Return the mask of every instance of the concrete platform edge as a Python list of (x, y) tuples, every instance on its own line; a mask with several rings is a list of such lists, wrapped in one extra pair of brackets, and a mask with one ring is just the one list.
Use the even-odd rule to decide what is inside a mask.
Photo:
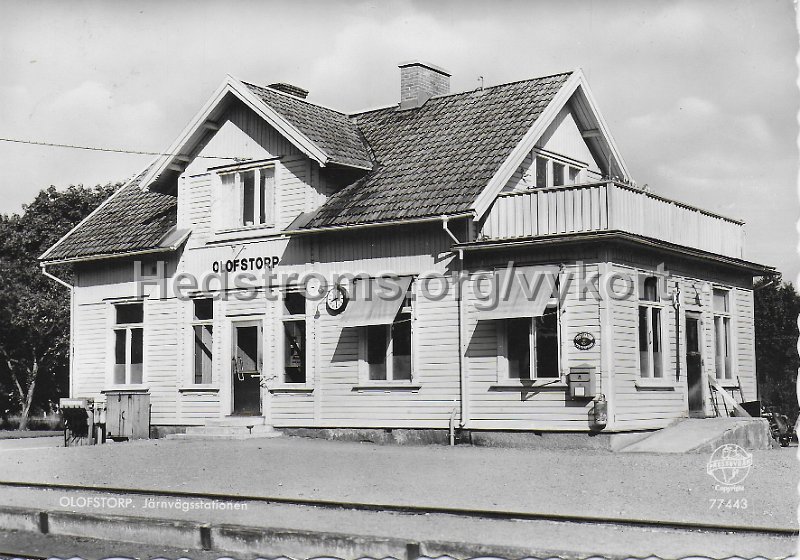
[(452, 543), (441, 541), (426, 543), (397, 538), (277, 528), (250, 527), (230, 524), (210, 525), (196, 522), (58, 511), (46, 512), (25, 508), (0, 506), (0, 530), (16, 531), (59, 536), (78, 537), (135, 544), (161, 545), (191, 550), (205, 550), (223, 553), (255, 554), (262, 556), (303, 557), (307, 558), (323, 556), (345, 558), (369, 557), (378, 558), (390, 557), (409, 560), (432, 554), (438, 555), (472, 551), (485, 556), (524, 557), (538, 554), (528, 548), (490, 546), (472, 543)]

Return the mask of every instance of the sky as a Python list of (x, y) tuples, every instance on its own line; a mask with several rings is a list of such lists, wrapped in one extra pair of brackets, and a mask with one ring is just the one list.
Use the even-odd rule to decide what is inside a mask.
[[(309, 100), (349, 112), (397, 103), (399, 91), (399, 63), (416, 58), (448, 69), (453, 93), (476, 88), (482, 75), (486, 86), (581, 68), (635, 181), (659, 194), (746, 221), (746, 259), (777, 267), (786, 280), (797, 281), (798, 149), (797, 25), (794, 4), (788, 0), (660, 1), (637, 0), (523, 1), (206, 1), (0, 1), (0, 138), (147, 151), (165, 151), (228, 74), (257, 83), (289, 82), (310, 90)], [(41, 188), (122, 181), (144, 168), (151, 157), (14, 144), (0, 140), (0, 213), (20, 212)]]

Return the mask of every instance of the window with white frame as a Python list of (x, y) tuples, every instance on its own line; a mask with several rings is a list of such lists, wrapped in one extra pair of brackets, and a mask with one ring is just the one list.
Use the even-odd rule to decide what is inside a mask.
[(283, 363), (282, 382), (289, 384), (305, 384), (307, 379), (306, 362), (306, 299), (304, 293), (300, 291), (292, 290), (284, 292), (283, 305)]
[(663, 329), (663, 318), (664, 308), (660, 301), (658, 290), (658, 277), (645, 277), (640, 285), (638, 316), (638, 334), (639, 342), (640, 374), (641, 378), (650, 378), (659, 379), (664, 377)]
[(498, 321), (498, 351), (499, 367), (501, 378), (511, 381), (521, 381), (539, 379), (552, 379), (560, 377), (559, 358), (559, 330), (557, 306), (548, 306), (542, 316), (531, 318), (511, 318)]
[(564, 161), (554, 160), (556, 159), (541, 154), (537, 154), (534, 159), (534, 164), (531, 172), (535, 174), (535, 181), (530, 182), (537, 188), (543, 188), (557, 186), (577, 184), (581, 182), (582, 178), (582, 168)]
[(712, 295), (712, 303), (714, 319), (715, 345), (715, 366), (717, 379), (733, 379), (732, 359), (731, 361), (732, 352), (730, 302), (730, 291), (721, 289), (714, 289)]
[(410, 288), (393, 323), (380, 325), (371, 325), (363, 327), (360, 337), (360, 348), (362, 367), (365, 379), (369, 381), (411, 381), (413, 374), (412, 350), (413, 346), (412, 333), (412, 300)]
[(123, 303), (114, 306), (114, 321), (113, 334), (114, 354), (113, 383), (117, 385), (134, 385), (143, 383), (143, 302)]
[(549, 160), (542, 156), (535, 156), (535, 174), (536, 172), (535, 182), (536, 188), (545, 188), (549, 186)]
[(552, 167), (553, 186), (561, 186), (565, 184), (565, 164), (553, 161), (551, 165)]
[(272, 226), (275, 222), (275, 166), (269, 166), (219, 172), (222, 188), (223, 203), (229, 205), (229, 212), (224, 227)]
[(192, 321), (193, 341), (193, 384), (210, 384), (212, 380), (213, 356), (213, 298), (197, 298), (192, 301), (193, 317)]

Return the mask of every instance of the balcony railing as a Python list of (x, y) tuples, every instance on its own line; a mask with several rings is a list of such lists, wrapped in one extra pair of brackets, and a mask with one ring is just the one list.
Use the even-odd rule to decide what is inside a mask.
[(625, 185), (610, 182), (604, 183), (562, 186), (500, 195), (491, 209), (481, 229), (481, 239), (498, 240), (608, 231), (619, 231), (735, 258), (743, 258), (744, 235), (743, 222), (674, 201)]

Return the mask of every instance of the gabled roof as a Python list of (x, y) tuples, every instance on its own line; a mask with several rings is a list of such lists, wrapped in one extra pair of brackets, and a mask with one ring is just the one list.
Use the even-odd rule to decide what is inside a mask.
[(188, 163), (210, 133), (219, 128), (216, 120), (222, 116), (227, 106), (226, 100), (232, 96), (238, 99), (310, 158), (323, 167), (330, 163), (367, 170), (373, 168), (368, 149), (361, 140), (357, 130), (344, 114), (306, 101), (273, 89), (245, 83), (231, 76), (227, 77), (161, 158), (156, 161), (141, 181), (142, 188), (150, 188), (161, 179), (172, 174), (179, 174)]
[(555, 75), (491, 87), (475, 91), (432, 98), (419, 109), (398, 112), (394, 106), (352, 116), (372, 150), (376, 161), (375, 169), (360, 180), (335, 193), (307, 224), (304, 229), (397, 220), (469, 212), (474, 202), (563, 86), (572, 73)]
[(41, 257), (46, 262), (174, 249), (172, 238), (186, 238), (182, 232), (175, 232), (177, 200), (173, 194), (165, 194), (152, 185), (180, 170), (218, 125), (214, 121), (224, 114), (227, 96), (235, 96), (322, 167), (330, 163), (363, 170), (361, 178), (332, 195), (317, 211), (301, 216), (289, 230), (315, 230), (320, 228), (425, 219), (441, 216), (482, 216), (515, 170), (556, 115), (569, 102), (575, 104), (580, 128), (600, 132), (587, 141), (609, 165), (610, 173), (625, 179), (631, 178), (595, 104), (580, 70), (432, 98), (420, 108), (398, 111), (396, 105), (349, 116), (278, 91), (240, 81), (229, 76), (183, 132), (166, 154), (117, 192)]
[(258, 98), (278, 113), (321, 149), (329, 157), (327, 162), (366, 169), (371, 169), (373, 165), (366, 147), (355, 124), (344, 114), (322, 106), (314, 104), (285, 93), (270, 88), (242, 82)]
[(126, 254), (169, 250), (180, 244), (188, 233), (177, 232), (174, 228), (177, 220), (177, 200), (176, 196), (140, 189), (140, 182), (146, 170), (121, 187), (99, 207), (41, 256), (40, 260), (47, 262), (80, 260), (85, 257), (96, 258)]

